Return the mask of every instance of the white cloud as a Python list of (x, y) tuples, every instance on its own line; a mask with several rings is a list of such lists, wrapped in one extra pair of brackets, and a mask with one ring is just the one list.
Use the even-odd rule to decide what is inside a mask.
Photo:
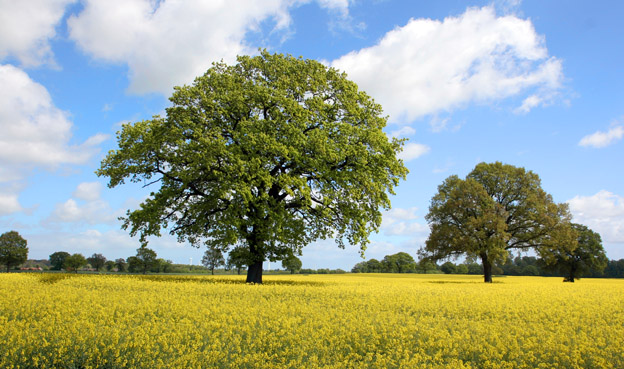
[(532, 95), (524, 99), (522, 105), (516, 109), (516, 113), (527, 113), (532, 109), (538, 106), (543, 103), (544, 99), (541, 97), (537, 95)]
[(119, 216), (124, 213), (120, 211), (113, 211), (110, 206), (106, 201), (99, 199), (85, 202), (81, 205), (75, 199), (68, 199), (66, 202), (56, 205), (52, 215), (46, 221), (46, 223), (84, 223), (93, 225), (98, 224), (114, 224)]
[(84, 182), (79, 184), (73, 194), (73, 197), (86, 201), (94, 201), (99, 199), (102, 187), (102, 185), (98, 182)]
[(13, 193), (0, 193), (0, 216), (14, 213), (22, 211), (23, 209), (18, 200), (17, 194)]
[(100, 194), (102, 187), (99, 182), (84, 182), (79, 184), (73, 193), (73, 197), (62, 203), (57, 204), (53, 212), (44, 222), (44, 224), (73, 223), (78, 224), (88, 224), (92, 225), (101, 224), (116, 225), (118, 218), (125, 214), (122, 209), (113, 210), (108, 202), (100, 198)]
[(76, 0), (29, 0), (25, 1), (7, 0), (0, 0), (0, 60), (12, 55), (19, 60), (23, 66), (36, 66), (46, 63), (53, 64), (53, 55), (48, 42), (56, 36), (55, 28), (61, 20), (67, 6)]
[(86, 162), (97, 150), (96, 146), (108, 136), (102, 135), (97, 135), (90, 138), (82, 145), (70, 146), (69, 142), (72, 135), (72, 124), (68, 117), (68, 113), (55, 107), (48, 92), (45, 87), (35, 82), (23, 71), (11, 65), (0, 65), (0, 98), (0, 130), (2, 134), (0, 138), (0, 167), (10, 164), (31, 164), (52, 167), (62, 164), (78, 164)]
[(493, 2), (494, 6), (504, 14), (512, 14), (517, 12), (520, 7), (522, 0), (494, 0)]
[(574, 221), (586, 225), (591, 229), (601, 234), (603, 242), (614, 243), (624, 243), (624, 197), (605, 190), (603, 190), (592, 196), (577, 196), (572, 199), (567, 201), (574, 218)]
[(429, 152), (431, 148), (423, 144), (413, 143), (408, 143), (403, 146), (403, 151), (398, 154), (399, 158), (406, 162), (416, 159), (421, 156)]
[(390, 137), (396, 137), (396, 138), (413, 136), (416, 132), (417, 131), (413, 128), (408, 126), (404, 126), (398, 130), (393, 131), (390, 133)]
[(335, 11), (337, 11), (344, 15), (347, 15), (348, 13), (349, 4), (349, 0), (318, 0), (319, 5), (323, 8)]
[(428, 235), (429, 231), (429, 226), (418, 222), (419, 216), (416, 214), (418, 209), (414, 207), (411, 208), (394, 208), (384, 213), (381, 228), (386, 235), (399, 235), (418, 236), (422, 237)]
[(610, 145), (623, 138), (624, 136), (624, 125), (616, 125), (611, 128), (606, 132), (598, 131), (590, 135), (585, 136), (580, 140), (579, 145), (586, 147), (588, 146), (596, 148), (602, 148)]
[[(71, 16), (68, 21), (70, 36), (79, 46), (94, 58), (110, 62), (128, 64), (130, 83), (129, 92), (139, 94), (155, 92), (171, 95), (173, 85), (190, 84), (194, 78), (202, 74), (216, 61), (234, 62), (237, 55), (257, 53), (257, 46), (247, 44), (244, 39), (248, 33), (261, 31), (261, 24), (271, 21), (274, 25), (273, 31), (287, 32), (291, 22), (289, 8), (309, 1), (285, 0), (268, 0), (264, 1), (242, 0), (236, 2), (193, 0), (186, 1), (118, 0), (84, 0), (84, 8), (79, 14)], [(344, 16), (348, 14), (348, 0), (319, 0), (319, 6)]]
[(204, 73), (215, 61), (224, 60), (232, 63), (237, 55), (254, 53), (255, 49), (244, 43), (245, 33), (259, 29), (260, 23), (269, 19), (274, 21), (276, 30), (289, 26), (290, 19), (286, 9), (287, 2), (280, 0), (260, 2), (250, 0), (238, 2), (236, 6), (224, 1), (168, 1), (156, 2), (148, 0), (85, 0), (82, 13), (69, 17), (68, 24), (71, 38), (83, 49), (95, 58), (111, 62), (127, 64), (129, 68), (130, 92), (139, 94), (151, 92), (159, 92), (169, 96), (174, 85), (191, 83), (194, 78)]
[(425, 19), (412, 19), (404, 26), (390, 31), (374, 46), (349, 53), (331, 63), (334, 67), (344, 71), (383, 106), (393, 122), (412, 120), (443, 111), (449, 111), (472, 102), (486, 103), (530, 92), (533, 97), (525, 101), (521, 110), (525, 111), (535, 106), (545, 104), (551, 101), (560, 87), (563, 76), (561, 60), (548, 56), (543, 36), (537, 34), (530, 20), (521, 19), (513, 15), (496, 16), (493, 7), (470, 8), (459, 17), (450, 17), (440, 21)]
[[(35, 82), (22, 70), (11, 65), (0, 65), (0, 144), (0, 183), (15, 184), (24, 178), (33, 167), (40, 167), (54, 169), (63, 164), (83, 164), (99, 151), (99, 144), (109, 137), (107, 135), (97, 134), (87, 139), (84, 143), (77, 145), (70, 145), (73, 125), (68, 117), (68, 113), (57, 108), (45, 87)], [(4, 213), (23, 210), (18, 201), (18, 191), (2, 192), (4, 208)]]
[[(80, 253), (86, 257), (90, 256), (94, 253), (101, 253), (110, 260), (118, 258), (124, 258), (136, 254), (136, 249), (140, 246), (140, 242), (136, 239), (131, 238), (126, 232), (119, 230), (112, 230), (102, 231), (95, 229), (88, 229), (81, 231), (73, 230), (71, 233), (55, 232), (28, 235), (29, 247), (29, 254), (33, 258), (46, 258), (51, 254), (58, 251), (65, 251), (71, 253)], [(156, 251), (160, 254), (160, 250)]]

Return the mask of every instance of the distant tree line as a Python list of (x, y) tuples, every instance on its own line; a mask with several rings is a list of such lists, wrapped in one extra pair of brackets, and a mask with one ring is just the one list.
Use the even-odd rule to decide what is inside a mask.
[[(61, 271), (78, 273), (78, 271), (95, 271), (139, 273), (208, 273), (215, 274), (216, 270), (227, 273), (232, 271), (239, 274), (247, 269), (249, 261), (245, 248), (236, 248), (230, 251), (226, 258), (220, 250), (212, 248), (206, 250), (201, 261), (202, 265), (193, 265), (175, 264), (170, 260), (158, 258), (156, 252), (146, 247), (139, 247), (136, 254), (125, 259), (121, 258), (109, 260), (100, 253), (95, 253), (88, 258), (79, 253), (71, 254), (65, 251), (57, 251), (50, 255), (48, 260), (26, 260), (25, 254), (18, 264), (15, 258), (10, 259), (10, 265), (16, 268), (22, 264), (27, 265), (29, 269)], [(317, 269), (302, 269), (302, 261), (293, 254), (282, 260), (282, 268), (292, 274), (301, 272), (307, 274), (324, 274), (345, 273), (344, 270)]]
[[(351, 272), (356, 273), (417, 273), (424, 274), (429, 273), (462, 274), (478, 275), (483, 274), (483, 269), (481, 264), (469, 261), (458, 263), (447, 261), (439, 265), (424, 258), (417, 262), (408, 254), (404, 252), (395, 254), (385, 256), (382, 260), (372, 259), (358, 263), (352, 268)], [(517, 256), (514, 258), (508, 257), (504, 263), (495, 263), (492, 267), (493, 274), (498, 275), (521, 276), (547, 276), (568, 277), (569, 272), (564, 268), (553, 268), (553, 266), (534, 256)], [(606, 266), (603, 271), (601, 264), (595, 267), (582, 268), (581, 273), (576, 277), (609, 278), (624, 278), (624, 259), (606, 261)]]
[[(18, 270), (20, 266), (35, 267), (60, 271), (77, 272), (85, 269), (95, 271), (143, 273), (213, 273), (217, 268), (222, 267), (224, 271), (234, 271), (239, 274), (248, 267), (248, 259), (244, 248), (235, 248), (229, 252), (226, 259), (220, 250), (207, 249), (201, 262), (204, 266), (194, 266), (175, 264), (170, 260), (158, 258), (156, 252), (146, 247), (138, 247), (136, 255), (123, 259), (109, 260), (98, 252), (86, 258), (80, 253), (71, 254), (61, 250), (50, 255), (48, 260), (27, 260), (27, 241), (13, 230), (0, 235), (0, 265), (4, 265), (9, 272), (13, 268)], [(624, 259), (616, 260), (608, 260), (604, 253), (599, 235), (582, 225), (572, 224), (578, 236), (577, 248), (566, 254), (558, 255), (558, 259), (545, 260), (534, 256), (524, 256), (508, 257), (502, 262), (497, 262), (492, 265), (492, 273), (496, 275), (527, 276), (558, 276), (569, 278), (571, 272), (575, 274), (575, 278), (581, 277), (608, 278), (624, 278)], [(483, 274), (483, 266), (470, 260), (458, 264), (448, 261), (439, 265), (430, 259), (422, 256), (418, 263), (412, 256), (404, 252), (384, 256), (382, 260), (372, 259), (358, 263), (351, 269), (352, 273), (434, 273), (457, 274)], [(347, 273), (341, 269), (304, 269), (299, 258), (292, 254), (282, 260), (282, 267), (292, 274), (336, 274)]]
[[(59, 251), (50, 255), (47, 261), (50, 270), (74, 272), (78, 272), (78, 270), (95, 271), (138, 273), (206, 273), (210, 270), (203, 266), (175, 264), (170, 260), (166, 260), (158, 257), (155, 251), (145, 247), (139, 247), (136, 254), (125, 259), (121, 258), (113, 260), (109, 260), (101, 254), (95, 253), (90, 257), (86, 258), (80, 254), (73, 254), (63, 251)], [(39, 264), (46, 261), (38, 261)]]
[(358, 263), (352, 268), (352, 272), (357, 273), (415, 273), (418, 269), (418, 265), (412, 256), (404, 252), (398, 252), (400, 253), (385, 256), (381, 261), (374, 259), (372, 259)]

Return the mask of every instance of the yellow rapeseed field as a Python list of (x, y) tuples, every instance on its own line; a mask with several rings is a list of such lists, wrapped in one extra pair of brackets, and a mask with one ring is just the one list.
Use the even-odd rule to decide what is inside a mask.
[(257, 286), (241, 283), (244, 277), (92, 275), (30, 274), (0, 274), (0, 368), (624, 368), (624, 281), (584, 279), (576, 283), (562, 283), (561, 278), (519, 277), (500, 277), (492, 284), (481, 283), (482, 276), (413, 275), (355, 275), (265, 276), (266, 284)]

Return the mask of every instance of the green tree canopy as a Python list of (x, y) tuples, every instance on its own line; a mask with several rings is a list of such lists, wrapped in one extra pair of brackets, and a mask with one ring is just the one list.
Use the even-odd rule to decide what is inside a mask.
[(432, 261), (425, 258), (420, 258), (417, 264), (417, 271), (420, 273), (426, 274), (430, 273), (434, 273), (437, 271), (438, 267), (435, 262)]
[(352, 273), (369, 273), (366, 260), (361, 262), (357, 263), (351, 270)]
[(417, 264), (412, 256), (404, 252), (400, 252), (395, 254), (385, 256), (381, 262), (382, 266), (384, 272), (393, 273), (407, 273), (416, 271)]
[(366, 261), (366, 266), (367, 272), (372, 273), (379, 273), (383, 271), (383, 266), (381, 262), (378, 260), (373, 258)]
[(455, 274), (467, 274), (469, 273), (469, 269), (467, 265), (465, 264), (460, 264), (456, 266)]
[(566, 281), (573, 282), (577, 279), (584, 273), (594, 270), (601, 272), (605, 269), (608, 263), (608, 259), (602, 245), (601, 236), (584, 225), (573, 223), (572, 227), (577, 237), (576, 248), (561, 248), (556, 251), (554, 257), (541, 263), (545, 269), (557, 271), (564, 275)]
[(71, 255), (67, 252), (63, 251), (57, 251), (59, 252), (55, 252), (49, 256), (49, 260), (52, 266), (52, 270), (59, 270), (63, 269), (63, 268), (66, 258), (70, 256)]
[(153, 272), (160, 273), (169, 273), (173, 271), (173, 263), (171, 260), (167, 260), (162, 258), (158, 258), (151, 267), (151, 271)]
[(551, 196), (542, 189), (538, 175), (524, 169), (496, 162), (496, 163), (479, 163), (464, 180), (455, 175), (448, 178), (438, 187), (438, 192), (433, 198), (426, 218), (430, 225), (431, 231), (424, 250), (431, 259), (437, 260), (464, 254), (471, 258), (481, 258), (485, 282), (492, 282), (492, 263), (506, 261), (510, 249), (524, 250), (533, 249), (544, 258), (550, 259), (554, 258), (552, 251), (560, 247), (573, 247), (573, 233), (569, 224), (570, 216), (567, 205), (554, 203)]
[(142, 266), (136, 256), (130, 256), (126, 259), (127, 265), (127, 271), (131, 273), (141, 272), (142, 270)]
[(87, 262), (94, 268), (98, 271), (105, 265), (107, 259), (101, 254), (97, 253), (94, 253), (91, 257), (87, 258)]
[(5, 264), (8, 273), (10, 270), (11, 266), (17, 266), (27, 261), (28, 253), (27, 241), (16, 231), (9, 231), (0, 235), (0, 264)]
[(86, 259), (83, 255), (79, 253), (76, 253), (71, 255), (66, 258), (64, 263), (63, 268), (67, 270), (68, 271), (73, 271), (78, 274), (78, 270), (85, 266), (87, 264), (87, 260)]
[(118, 272), (125, 272), (128, 266), (128, 265), (125, 259), (121, 258), (119, 258), (115, 260), (115, 267), (116, 267)]
[(315, 61), (263, 52), (257, 57), (240, 56), (236, 65), (216, 64), (190, 86), (176, 87), (165, 116), (125, 125), (117, 135), (119, 148), (105, 156), (97, 175), (110, 177), (109, 188), (123, 184), (125, 180), (159, 186), (136, 210), (128, 211), (123, 227), (146, 244), (148, 236), (158, 236), (163, 228), (197, 248), (203, 244), (224, 250), (243, 243), (248, 249), (250, 257), (247, 282), (262, 283), (262, 261), (279, 261), (289, 254), (299, 254), (302, 247), (317, 239), (334, 238), (340, 248), (348, 242), (365, 250), (370, 232), (378, 230), (381, 223), (381, 210), (390, 208), (389, 196), (408, 171), (396, 155), (402, 148), (402, 140), (389, 139), (383, 131), (386, 121), (381, 108), (342, 73)]
[(214, 269), (221, 266), (225, 265), (225, 259), (223, 254), (221, 250), (216, 248), (209, 248), (205, 252), (202, 258), (202, 264), (211, 270), (211, 274), (214, 275)]
[(247, 247), (242, 246), (238, 246), (230, 250), (228, 254), (227, 262), (229, 266), (236, 269), (238, 274), (241, 274), (241, 269), (245, 266), (247, 266), (250, 259), (249, 251)]
[[(157, 255), (155, 251), (146, 247), (141, 247), (137, 249), (137, 253), (133, 260), (136, 264), (134, 271), (139, 271), (145, 274), (157, 263)], [(130, 264), (130, 260), (128, 263)]]
[(289, 271), (293, 274), (301, 270), (302, 266), (302, 262), (301, 261), (296, 255), (292, 254), (282, 260), (282, 267)]
[(443, 273), (448, 274), (455, 274), (457, 270), (457, 266), (453, 263), (449, 261), (447, 261), (440, 266), (440, 269)]
[(107, 260), (104, 265), (104, 266), (108, 272), (112, 271), (115, 267), (116, 265), (115, 261), (109, 260)]

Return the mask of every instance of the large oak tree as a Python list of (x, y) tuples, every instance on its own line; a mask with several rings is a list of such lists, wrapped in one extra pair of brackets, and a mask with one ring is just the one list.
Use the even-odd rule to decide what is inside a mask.
[(224, 250), (242, 244), (249, 250), (247, 282), (262, 283), (262, 262), (267, 259), (275, 261), (300, 252), (302, 247), (317, 239), (334, 238), (340, 248), (352, 243), (365, 250), (370, 232), (379, 229), (382, 209), (390, 208), (389, 195), (408, 172), (396, 155), (401, 150), (402, 140), (389, 139), (382, 130), (387, 125), (381, 106), (377, 104), (342, 73), (315, 61), (263, 52), (258, 57), (240, 56), (236, 65), (217, 63), (190, 86), (176, 87), (165, 116), (125, 125), (118, 134), (119, 149), (110, 152), (101, 164), (98, 175), (110, 177), (110, 188), (122, 184), (127, 180), (159, 186), (139, 208), (128, 213), (123, 226), (146, 243), (149, 235), (159, 236), (162, 228), (194, 246), (206, 246)]
[(537, 174), (524, 169), (496, 162), (496, 163), (479, 163), (466, 178), (462, 179), (455, 175), (448, 177), (438, 188), (438, 192), (433, 198), (426, 218), (430, 225), (431, 231), (424, 250), (428, 257), (435, 260), (464, 255), (471, 259), (479, 258), (482, 263), (485, 282), (492, 282), (492, 265), (496, 262), (505, 262), (510, 250), (534, 250), (546, 260), (552, 260), (555, 254), (553, 251), (563, 247), (573, 249), (576, 245), (575, 235), (570, 226), (570, 215), (566, 204), (556, 204), (550, 195), (541, 188), (541, 182)]

